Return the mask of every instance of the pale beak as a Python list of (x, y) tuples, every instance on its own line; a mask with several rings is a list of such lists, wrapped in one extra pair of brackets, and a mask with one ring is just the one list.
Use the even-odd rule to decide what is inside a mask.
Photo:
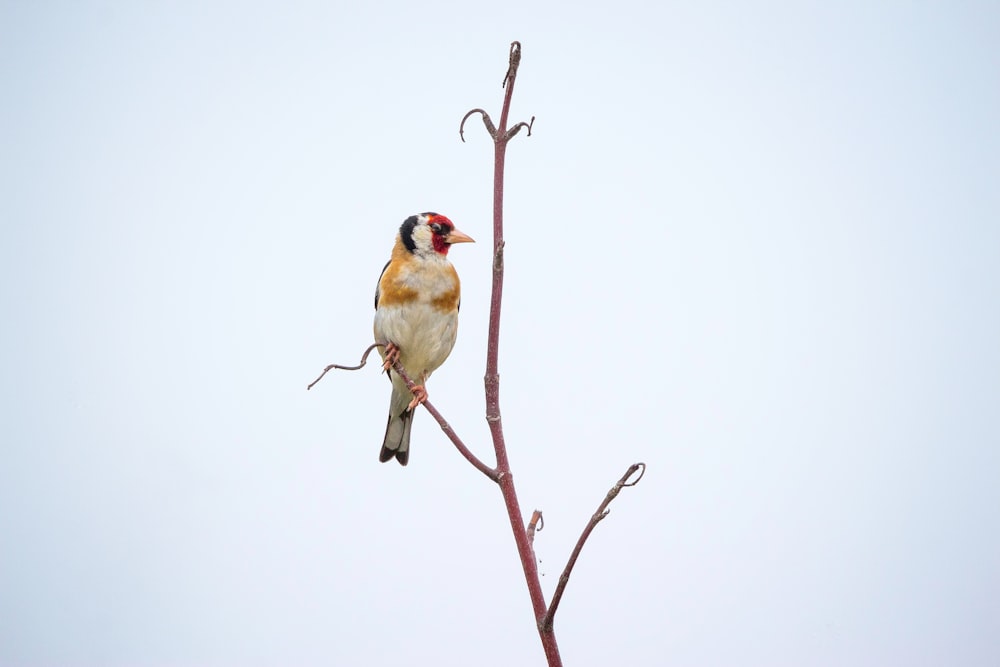
[(453, 229), (444, 239), (447, 243), (451, 244), (469, 242), (476, 242), (472, 238), (456, 229)]

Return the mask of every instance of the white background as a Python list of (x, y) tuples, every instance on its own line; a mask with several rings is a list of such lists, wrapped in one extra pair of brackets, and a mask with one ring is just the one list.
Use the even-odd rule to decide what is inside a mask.
[(370, 340), (373, 290), (400, 222), (414, 212), (438, 210), (479, 241), (450, 253), (464, 281), (457, 349), (428, 385), (432, 400), (477, 454), (492, 463), (482, 396), (491, 253), (492, 146), (475, 117), (460, 144), (457, 122), (477, 105), (498, 116), (510, 41), (524, 43), (511, 122), (537, 117), (532, 136), (518, 135), (508, 152), (506, 285), (501, 350), (502, 412), (522, 508), (546, 513), (535, 544), (548, 597), (581, 529), (612, 483), (636, 460), (649, 464), (644, 480), (618, 497), (578, 562), (555, 625), (566, 665), (995, 665), (1000, 663), (1000, 307), (1000, 13), (993, 2), (649, 3), (629, 1), (557, 7), (531, 3), (3, 3), (0, 13), (0, 298), (0, 665), (531, 665), (544, 663), (499, 490), (461, 459), (425, 412), (417, 413), (410, 466), (377, 463), (390, 389), (375, 367), (330, 375), (310, 393), (304, 388), (327, 362), (354, 363)]

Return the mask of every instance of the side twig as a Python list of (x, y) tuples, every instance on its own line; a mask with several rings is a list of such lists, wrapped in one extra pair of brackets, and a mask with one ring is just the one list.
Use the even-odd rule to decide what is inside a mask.
[[(481, 472), (494, 482), (499, 483), (500, 475), (498, 471), (484, 463), (472, 453), (437, 409), (428, 400), (421, 403), (437, 422), (446, 435), (462, 456)], [(359, 370), (366, 365), (368, 356), (376, 348), (384, 345), (380, 343), (373, 343), (365, 351), (359, 364), (355, 366), (349, 366), (334, 364), (327, 365), (317, 378), (307, 386), (307, 390), (315, 386), (331, 370), (337, 369), (352, 371)], [(397, 359), (393, 367), (411, 390), (415, 385)]]
[(317, 378), (307, 386), (307, 390), (310, 390), (314, 386), (331, 370), (338, 369), (352, 371), (358, 370), (362, 368), (366, 365), (368, 356), (377, 347), (383, 346), (379, 343), (373, 343), (364, 352), (359, 364), (355, 366), (348, 366), (333, 364), (327, 365)]
[[(587, 524), (577, 542), (561, 575), (548, 609), (543, 620), (543, 627), (551, 631), (556, 613), (570, 576), (584, 544), (598, 523), (610, 513), (608, 506), (617, 496), (623, 488), (633, 486), (639, 482), (643, 476), (646, 468), (645, 463), (640, 462), (631, 465), (625, 473), (608, 492), (605, 498)], [(633, 481), (628, 479), (638, 471), (638, 476)]]
[[(500, 474), (498, 470), (490, 467), (483, 462), (470, 451), (437, 409), (429, 401), (425, 401), (421, 404), (434, 418), (446, 435), (452, 442), (461, 455), (476, 468), (494, 482), (500, 483)], [(415, 385), (397, 359), (393, 367), (404, 381), (409, 389), (413, 389)]]

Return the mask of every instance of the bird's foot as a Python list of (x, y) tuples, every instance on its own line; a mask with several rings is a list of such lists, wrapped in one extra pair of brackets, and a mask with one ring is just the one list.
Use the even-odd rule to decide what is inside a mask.
[(415, 385), (411, 390), (414, 397), (408, 405), (408, 409), (412, 410), (427, 400), (428, 394), (423, 385)]
[(398, 360), (400, 352), (398, 347), (393, 342), (388, 342), (385, 346), (385, 351), (384, 362), (382, 367), (387, 373)]

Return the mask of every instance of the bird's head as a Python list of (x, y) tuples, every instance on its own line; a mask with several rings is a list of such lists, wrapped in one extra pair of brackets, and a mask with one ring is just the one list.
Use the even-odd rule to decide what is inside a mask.
[(400, 238), (405, 246), (411, 253), (422, 256), (447, 255), (450, 246), (455, 243), (474, 242), (472, 238), (456, 229), (454, 225), (447, 217), (431, 212), (411, 216), (404, 221), (400, 228)]

